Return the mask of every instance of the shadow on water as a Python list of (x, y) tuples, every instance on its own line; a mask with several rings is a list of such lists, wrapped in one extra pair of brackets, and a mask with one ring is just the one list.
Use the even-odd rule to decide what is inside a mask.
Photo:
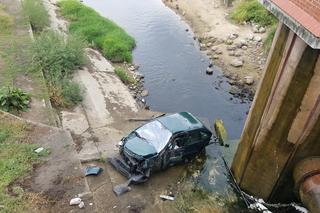
[[(206, 69), (209, 64), (209, 60), (204, 53), (200, 51), (198, 42), (194, 39), (194, 35), (187, 24), (179, 19), (181, 18), (163, 4), (161, 0), (84, 0), (84, 3), (97, 11), (102, 15), (112, 20), (122, 27), (136, 39), (137, 46), (134, 52), (134, 62), (140, 66), (139, 71), (144, 74), (145, 78), (144, 86), (149, 90), (149, 95), (146, 100), (151, 109), (156, 111), (169, 112), (188, 111), (198, 116), (208, 118), (212, 124), (214, 119), (218, 118), (223, 120), (227, 130), (231, 139), (239, 138), (251, 103), (243, 103), (228, 93), (230, 86), (218, 67), (214, 67), (214, 75), (206, 75)], [(212, 145), (207, 147), (207, 159), (198, 179), (201, 184), (209, 191), (226, 191), (224, 187), (229, 187), (228, 181), (225, 175), (216, 175), (226, 172), (221, 168), (221, 161), (219, 161), (219, 149)], [(215, 168), (221, 171), (211, 171)]]

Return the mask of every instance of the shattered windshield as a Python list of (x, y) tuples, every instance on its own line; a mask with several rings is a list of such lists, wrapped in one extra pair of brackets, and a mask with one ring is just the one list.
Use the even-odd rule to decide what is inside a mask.
[(148, 142), (153, 145), (158, 153), (163, 149), (169, 140), (172, 135), (173, 134), (158, 121), (154, 120), (156, 121), (153, 121), (144, 125), (136, 130), (136, 132), (138, 135), (140, 137), (144, 139)]

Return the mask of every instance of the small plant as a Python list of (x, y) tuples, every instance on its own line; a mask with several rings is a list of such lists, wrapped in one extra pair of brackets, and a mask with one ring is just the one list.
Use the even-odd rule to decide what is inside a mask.
[(252, 21), (262, 26), (267, 26), (276, 23), (276, 19), (270, 12), (265, 9), (263, 5), (256, 0), (245, 0), (240, 3), (232, 13), (231, 16), (232, 19), (240, 23), (246, 21)]
[(269, 32), (268, 33), (267, 37), (264, 42), (263, 45), (263, 46), (265, 50), (266, 51), (268, 52), (270, 50), (273, 40), (277, 27), (277, 24), (273, 24), (275, 25), (272, 25)]
[(126, 84), (130, 84), (134, 82), (134, 80), (127, 74), (123, 68), (119, 67), (117, 67), (116, 69), (115, 67), (115, 72), (117, 76), (121, 79), (122, 82)]
[(10, 16), (1, 10), (1, 7), (0, 9), (0, 32), (1, 34), (5, 34), (10, 32), (13, 25), (13, 22)]
[(28, 18), (32, 27), (36, 32), (40, 32), (44, 30), (48, 25), (49, 27), (49, 18), (48, 13), (43, 4), (41, 0), (23, 0), (23, 10), (25, 14)]
[(13, 87), (3, 87), (0, 91), (0, 109), (5, 110), (3, 111), (11, 112), (26, 111), (29, 107), (30, 99), (30, 95), (23, 91), (19, 88)]
[(33, 54), (32, 69), (36, 71), (41, 70), (44, 74), (49, 90), (51, 102), (57, 107), (70, 107), (82, 101), (80, 86), (72, 82), (71, 80), (74, 70), (75, 70), (85, 64), (86, 59), (84, 50), (86, 46), (86, 42), (81, 37), (70, 34), (66, 40), (63, 35), (51, 31), (40, 33), (40, 35), (35, 39), (32, 50)]

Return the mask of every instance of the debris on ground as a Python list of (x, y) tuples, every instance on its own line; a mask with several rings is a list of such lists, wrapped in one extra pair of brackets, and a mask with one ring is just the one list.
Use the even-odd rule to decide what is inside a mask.
[(35, 153), (39, 153), (45, 150), (45, 148), (44, 147), (40, 147), (34, 150)]
[(85, 207), (85, 205), (83, 201), (81, 201), (78, 206), (79, 206), (80, 210), (81, 209)]
[(175, 200), (175, 197), (167, 195), (160, 195), (160, 198), (164, 200), (168, 200), (173, 201)]
[(86, 168), (85, 172), (85, 176), (89, 176), (93, 175), (95, 176), (100, 174), (103, 170), (102, 168), (95, 166), (90, 166)]
[(78, 205), (82, 202), (81, 198), (74, 198), (70, 200), (70, 204), (71, 206), (74, 205)]

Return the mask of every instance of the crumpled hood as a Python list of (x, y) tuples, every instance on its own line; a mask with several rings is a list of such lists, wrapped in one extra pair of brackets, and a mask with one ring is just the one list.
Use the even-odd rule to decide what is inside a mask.
[(129, 139), (128, 139), (124, 145), (124, 147), (128, 149), (132, 152), (136, 154), (144, 157), (149, 155), (153, 155), (157, 154), (157, 152), (154, 146), (150, 144), (145, 140), (138, 137), (133, 137)]

